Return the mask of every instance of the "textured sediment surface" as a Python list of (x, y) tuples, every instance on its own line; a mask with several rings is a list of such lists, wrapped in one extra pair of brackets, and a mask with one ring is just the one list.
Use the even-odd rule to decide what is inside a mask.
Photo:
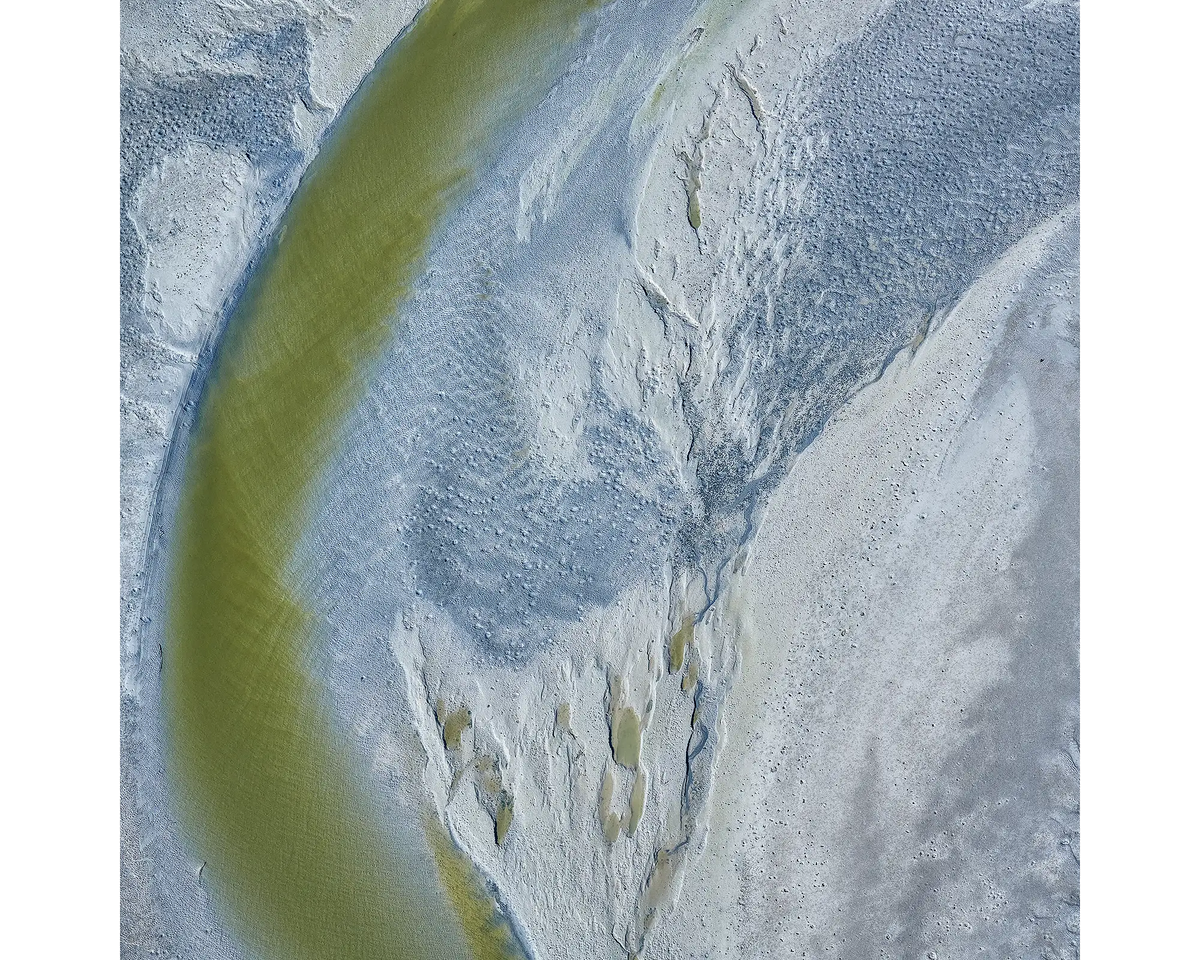
[[(370, 1), (339, 8), (287, 4), (126, 6), (122, 122), (124, 954), (143, 956), (397, 955), (462, 955), (493, 936), (536, 957), (897, 956), (1072, 956), (1078, 953), (1077, 505), (1078, 9), (1067, 3), (614, 2), (591, 9), (558, 41), (526, 22), (537, 3), (469, 49), (471, 20), (511, 8), (441, 0), (387, 56), (411, 79), (362, 131), (373, 85), (349, 99), (375, 60), (419, 9)], [(209, 744), (170, 777), (172, 732), (191, 721)], [(256, 805), (275, 833), (203, 827)], [(313, 905), (341, 900), (350, 912), (325, 927)], [(370, 886), (389, 863), (412, 868), (399, 885)], [(439, 28), (453, 43), (404, 57)]]

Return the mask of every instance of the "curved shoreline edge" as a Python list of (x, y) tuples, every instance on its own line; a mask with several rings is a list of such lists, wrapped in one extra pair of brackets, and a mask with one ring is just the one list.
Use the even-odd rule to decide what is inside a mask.
[[(393, 336), (392, 319), (445, 212), (470, 184), (471, 168), (490, 140), (554, 79), (553, 67), (592, 3), (543, 0), (435, 0), (385, 56), (348, 108), (300, 184), (278, 229), (242, 292), (209, 373), (188, 454), (172, 560), (163, 701), (169, 746), (169, 772), (187, 828), (236, 930), (255, 951), (269, 957), (515, 956), (518, 948), (511, 936), (484, 936), (470, 924), (446, 930), (446, 910), (430, 905), (426, 879), (406, 876), (367, 797), (362, 796), (310, 663), (316, 630), (291, 559), (310, 510), (309, 500), (372, 361)], [(453, 889), (459, 898), (474, 895), (461, 882)]]

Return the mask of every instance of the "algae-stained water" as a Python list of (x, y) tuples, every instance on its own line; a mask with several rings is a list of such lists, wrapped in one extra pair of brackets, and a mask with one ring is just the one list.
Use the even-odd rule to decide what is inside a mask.
[(236, 309), (210, 378), (188, 456), (174, 553), (164, 694), (172, 782), (188, 831), (229, 920), (255, 952), (270, 958), (389, 958), (511, 955), (516, 947), (476, 901), (478, 892), (445, 848), (435, 852), (446, 886), (405, 869), (369, 799), (358, 792), (359, 764), (336, 733), (319, 678), (311, 672), (316, 628), (293, 557), (311, 513), (313, 494), (373, 360), (392, 334), (392, 321), (442, 216), (470, 184), (472, 166), (486, 156), (489, 140), (548, 88), (590, 2), (583, 0), (434, 0), (353, 99), (340, 126), (302, 182), (279, 231)]

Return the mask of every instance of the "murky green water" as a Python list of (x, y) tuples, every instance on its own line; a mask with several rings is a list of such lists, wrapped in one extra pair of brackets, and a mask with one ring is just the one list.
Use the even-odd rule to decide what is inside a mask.
[[(292, 960), (366, 960), (510, 955), (512, 942), (487, 926), (480, 890), (462, 877), (441, 887), (425, 872), (405, 869), (367, 799), (355, 792), (357, 762), (331, 722), (320, 679), (310, 672), (316, 630), (292, 558), (312, 509), (311, 498), (348, 413), (361, 394), (365, 370), (394, 333), (391, 323), (439, 222), (470, 184), (472, 166), (486, 155), (488, 138), (545, 93), (589, 0), (435, 0), (362, 90), (302, 183), (276, 239), (243, 297), (215, 367), (190, 451), (176, 542), (164, 690), (172, 777), (189, 834), (206, 866), (204, 874), (237, 931), (264, 957)], [(444, 847), (436, 852), (444, 879), (454, 858)]]

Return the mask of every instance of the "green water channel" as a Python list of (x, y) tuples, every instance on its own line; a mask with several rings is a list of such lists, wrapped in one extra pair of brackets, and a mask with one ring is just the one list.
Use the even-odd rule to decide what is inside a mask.
[(368, 79), (300, 184), (279, 231), (241, 298), (213, 369), (188, 455), (173, 560), (164, 691), (171, 779), (186, 830), (205, 866), (203, 876), (231, 924), (254, 952), (269, 960), (365, 960), (512, 955), (516, 949), (463, 860), (429, 824), (406, 824), (411, 835), (430, 838), (433, 872), (405, 863), (360, 786), (365, 762), (333, 721), (321, 679), (312, 672), (318, 629), (294, 560), (318, 487), (372, 363), (395, 334), (393, 319), (420, 267), (433, 234), (472, 183), (472, 169), (487, 158), (489, 142), (547, 92), (592, 0), (434, 0)]

